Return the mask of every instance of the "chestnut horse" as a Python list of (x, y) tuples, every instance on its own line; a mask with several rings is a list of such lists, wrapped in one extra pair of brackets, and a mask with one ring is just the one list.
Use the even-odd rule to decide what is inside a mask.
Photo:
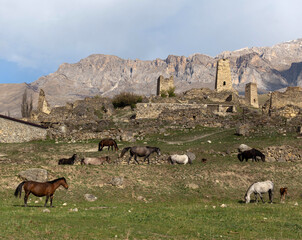
[(24, 199), (24, 205), (26, 208), (27, 204), (28, 196), (29, 196), (31, 192), (32, 194), (38, 197), (46, 196), (46, 200), (44, 206), (45, 208), (47, 203), (49, 198), (50, 198), (50, 207), (52, 207), (52, 202), (54, 193), (57, 188), (62, 185), (65, 189), (68, 189), (68, 185), (65, 178), (64, 177), (43, 183), (32, 181), (23, 181), (23, 182), (19, 184), (14, 193), (15, 197), (20, 197), (21, 199), (22, 187), (24, 187), (25, 194)]
[(110, 146), (113, 151), (113, 145), (115, 148), (115, 150), (118, 150), (118, 147), (116, 141), (110, 138), (107, 139), (104, 139), (99, 142), (99, 144), (98, 151), (102, 151), (102, 150), (104, 146), (108, 146), (108, 150), (110, 150)]

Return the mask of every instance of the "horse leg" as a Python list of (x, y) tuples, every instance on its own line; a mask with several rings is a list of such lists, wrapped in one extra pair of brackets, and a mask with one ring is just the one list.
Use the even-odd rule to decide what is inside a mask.
[(24, 206), (27, 207), (27, 201), (30, 194), (30, 191), (26, 192), (25, 191), (24, 202)]
[(261, 193), (259, 193), (259, 195), (262, 201), (263, 204), (264, 202), (264, 201)]
[(53, 198), (53, 195), (54, 194), (50, 195), (50, 207), (54, 207), (52, 205)]
[(137, 160), (137, 155), (135, 153), (134, 158), (134, 159), (137, 163), (138, 165), (139, 163)]
[(46, 195), (46, 199), (45, 202), (44, 207), (46, 207), (49, 197), (50, 196)]
[(258, 203), (258, 197), (257, 193), (254, 193), (255, 197), (255, 202)]
[[(270, 191), (268, 192), (269, 194), (269, 198), (271, 204), (273, 199), (273, 194), (272, 190), (268, 190)], [(285, 195), (284, 194), (284, 196), (285, 196)], [(281, 197), (282, 199), (282, 196)]]
[(133, 156), (133, 155), (130, 151), (130, 156), (128, 160), (128, 166), (130, 162), (130, 161)]
[(148, 161), (148, 164), (150, 164), (149, 158), (150, 154), (149, 154), (144, 158), (144, 162), (147, 158)]

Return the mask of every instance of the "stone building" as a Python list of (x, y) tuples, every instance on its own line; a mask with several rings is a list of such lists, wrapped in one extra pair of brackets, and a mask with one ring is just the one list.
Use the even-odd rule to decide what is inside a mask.
[(259, 108), (258, 97), (257, 88), (257, 84), (255, 83), (247, 83), (245, 87), (245, 97), (246, 103), (251, 105), (252, 106), (256, 108)]
[(170, 89), (174, 89), (174, 80), (173, 76), (168, 77), (170, 78), (164, 78), (161, 74), (157, 80), (157, 91), (156, 95), (159, 96), (163, 93), (164, 93), (168, 94), (167, 93)]
[(45, 127), (32, 123), (17, 119), (2, 115), (0, 115), (0, 142), (3, 143), (10, 143), (25, 142), (33, 140), (37, 140), (46, 139), (47, 134), (47, 130)]
[(217, 92), (224, 91), (232, 91), (232, 82), (231, 77), (230, 64), (229, 59), (219, 59), (217, 63), (217, 69), (216, 76), (215, 89)]

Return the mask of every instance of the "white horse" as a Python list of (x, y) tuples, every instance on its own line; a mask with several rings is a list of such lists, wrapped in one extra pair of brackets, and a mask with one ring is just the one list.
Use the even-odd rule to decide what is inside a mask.
[(86, 157), (81, 160), (81, 165), (103, 165), (105, 162), (110, 163), (111, 163), (111, 161), (109, 157), (107, 156), (105, 157)]
[(266, 180), (268, 181), (261, 182), (257, 182), (251, 185), (248, 189), (245, 195), (245, 202), (248, 203), (250, 202), (250, 196), (253, 192), (255, 195), (256, 202), (258, 202), (258, 198), (257, 195), (259, 194), (260, 197), (263, 203), (264, 203), (264, 201), (262, 197), (262, 193), (264, 193), (268, 192), (269, 196), (270, 203), (272, 203), (274, 185), (272, 181)]
[(170, 162), (172, 164), (176, 164), (174, 163), (180, 164), (184, 164), (184, 165), (188, 163), (191, 164), (192, 164), (192, 161), (186, 154), (182, 155), (175, 154), (170, 156), (169, 155), (168, 162)]

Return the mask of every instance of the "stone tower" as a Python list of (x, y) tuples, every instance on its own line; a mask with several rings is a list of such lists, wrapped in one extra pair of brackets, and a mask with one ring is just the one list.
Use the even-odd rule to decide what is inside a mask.
[(219, 59), (217, 63), (217, 71), (216, 76), (215, 89), (217, 92), (224, 91), (231, 91), (232, 89), (232, 82), (231, 77), (230, 64), (229, 59)]
[(167, 94), (167, 91), (173, 88), (174, 88), (174, 80), (173, 76), (168, 77), (170, 78), (164, 78), (161, 74), (157, 80), (157, 91), (156, 95), (158, 96), (161, 95), (162, 92), (166, 92)]
[(46, 99), (44, 90), (42, 89), (40, 89), (38, 102), (38, 106), (37, 108), (38, 112), (47, 113), (45, 114), (50, 114), (51, 110), (49, 105)]
[(247, 103), (256, 108), (259, 108), (258, 97), (257, 88), (257, 84), (255, 83), (247, 83), (245, 87), (245, 99)]

